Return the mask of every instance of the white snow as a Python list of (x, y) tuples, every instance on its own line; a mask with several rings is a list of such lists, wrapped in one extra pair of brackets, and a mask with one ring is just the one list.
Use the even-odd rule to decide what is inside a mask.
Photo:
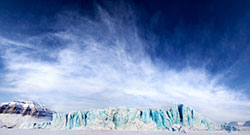
[(165, 130), (139, 130), (141, 131), (135, 130), (90, 130), (86, 129), (82, 130), (71, 130), (45, 129), (39, 129), (41, 130), (33, 129), (0, 129), (0, 135), (249, 135), (250, 133), (250, 128), (248, 127), (244, 127), (244, 129), (239, 130), (241, 131), (228, 132), (224, 130), (206, 131), (207, 130), (195, 131), (188, 131), (187, 133), (177, 132), (173, 132)]
[(31, 122), (39, 122), (46, 121), (46, 119), (39, 119), (28, 115), (24, 116), (20, 114), (0, 114), (0, 125), (12, 126), (16, 125), (17, 126), (14, 126), (18, 128), (22, 123)]

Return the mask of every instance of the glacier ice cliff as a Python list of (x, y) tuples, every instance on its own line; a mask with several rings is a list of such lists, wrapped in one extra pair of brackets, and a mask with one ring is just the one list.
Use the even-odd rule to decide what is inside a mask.
[(174, 131), (184, 129), (184, 128), (189, 129), (198, 130), (202, 129), (211, 130), (226, 129), (230, 130), (233, 128), (229, 126), (220, 125), (204, 117), (196, 112), (192, 109), (182, 104), (178, 104), (180, 105), (175, 105), (169, 108), (154, 109), (146, 108), (129, 108), (121, 107), (117, 108), (95, 109), (91, 109), (83, 111), (74, 112), (66, 113), (57, 113), (53, 114), (53, 119), (51, 122), (29, 123), (25, 123), (19, 128), (31, 128), (35, 129), (42, 128), (47, 128), (70, 129), (127, 129), (131, 130), (136, 129), (164, 129)]

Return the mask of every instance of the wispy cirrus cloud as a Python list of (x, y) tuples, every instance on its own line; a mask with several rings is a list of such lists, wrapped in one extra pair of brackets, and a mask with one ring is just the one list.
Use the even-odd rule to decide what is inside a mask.
[[(90, 19), (76, 13), (68, 12), (58, 15), (58, 21), (54, 28), (60, 28), (60, 31), (31, 37), (24, 37), (22, 41), (12, 40), (7, 37), (1, 36), (0, 38), (1, 48), (3, 52), (2, 57), (6, 71), (3, 76), (3, 80), (7, 85), (1, 87), (1, 91), (6, 91), (16, 93), (16, 98), (36, 100), (49, 105), (57, 111), (65, 111), (80, 110), (86, 108), (100, 108), (112, 106), (118, 106), (137, 107), (141, 106), (156, 107), (164, 107), (172, 103), (183, 103), (189, 105), (208, 117), (218, 121), (231, 120), (245, 120), (250, 118), (250, 101), (241, 93), (221, 84), (219, 80), (223, 79), (223, 74), (218, 75), (210, 74), (205, 68), (199, 67), (195, 68), (187, 66), (181, 70), (176, 70), (170, 67), (159, 68), (156, 62), (152, 60), (144, 49), (144, 40), (138, 34), (137, 28), (133, 21), (127, 22), (129, 25), (123, 23), (116, 18), (112, 18), (106, 11), (98, 7), (99, 15), (97, 20)], [(50, 41), (59, 45), (53, 47)]]

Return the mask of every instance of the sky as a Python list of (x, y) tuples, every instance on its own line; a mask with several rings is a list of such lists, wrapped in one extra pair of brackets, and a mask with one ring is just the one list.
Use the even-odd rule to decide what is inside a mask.
[(181, 103), (185, 104), (205, 116), (218, 122), (231, 121), (245, 121), (250, 119), (250, 15), (250, 1), (244, 0), (205, 0), (201, 1), (197, 0), (125, 0), (92, 0), (55, 0), (51, 1), (43, 0), (9, 0), (0, 2), (0, 102), (8, 102), (14, 100), (33, 100), (44, 104), (58, 112), (76, 111), (91, 108), (100, 108), (124, 106), (129, 107), (142, 107), (161, 108)]

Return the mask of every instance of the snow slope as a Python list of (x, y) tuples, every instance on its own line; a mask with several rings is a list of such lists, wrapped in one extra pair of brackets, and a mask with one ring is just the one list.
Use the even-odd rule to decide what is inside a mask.
[(29, 123), (50, 121), (52, 120), (52, 116), (54, 112), (47, 108), (43, 105), (35, 102), (33, 101), (12, 101), (14, 102), (5, 103), (1, 103), (0, 106), (0, 128), (4, 127), (7, 128), (11, 128), (18, 127), (24, 123)]
[(35, 130), (15, 129), (0, 129), (0, 135), (249, 135), (250, 133), (250, 128), (248, 127), (245, 128), (247, 129), (240, 129), (240, 131), (230, 132), (223, 130), (211, 130), (205, 131), (207, 130), (197, 131), (190, 131), (185, 133), (183, 132), (173, 132), (166, 130), (93, 130), (89, 129), (79, 130), (65, 130), (51, 129)]
[(38, 122), (42, 122), (47, 121), (46, 119), (42, 119), (34, 117), (27, 115), (24, 116), (20, 114), (0, 114), (0, 128), (3, 127), (9, 128), (20, 127), (23, 123)]

